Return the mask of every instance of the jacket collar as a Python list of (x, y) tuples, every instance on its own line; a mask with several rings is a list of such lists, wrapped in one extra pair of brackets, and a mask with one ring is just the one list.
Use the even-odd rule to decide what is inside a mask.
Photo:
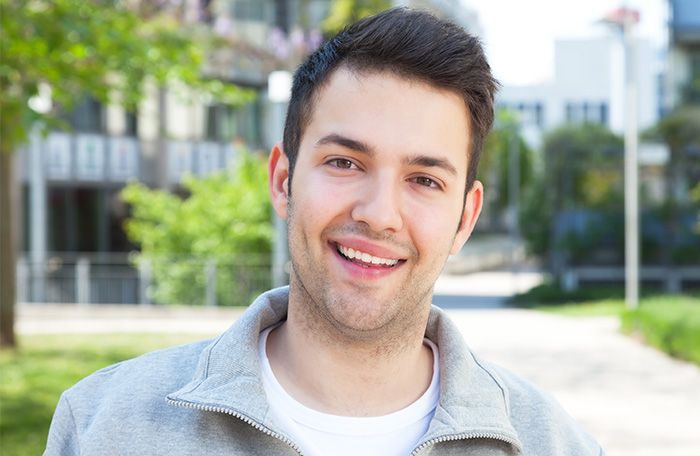
[[(260, 362), (258, 355), (258, 338), (261, 331), (285, 319), (287, 314), (288, 286), (266, 292), (259, 296), (236, 322), (203, 351), (193, 378), (187, 385), (167, 396), (169, 400), (183, 402), (204, 408), (228, 411), (236, 415), (241, 415), (277, 433), (276, 425), (270, 419), (269, 408), (262, 384)], [(440, 356), (440, 401), (423, 442), (472, 437), (498, 438), (511, 443), (518, 450), (522, 449), (517, 434), (509, 419), (509, 403), (507, 391), (498, 377), (482, 364), (466, 346), (458, 329), (442, 310), (434, 306), (431, 310), (425, 336), (438, 345)]]

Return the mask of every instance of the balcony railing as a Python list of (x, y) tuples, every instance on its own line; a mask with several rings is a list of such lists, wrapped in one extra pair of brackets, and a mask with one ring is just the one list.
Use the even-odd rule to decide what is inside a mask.
[[(41, 166), (41, 173), (47, 181), (94, 183), (124, 183), (130, 180), (136, 180), (157, 185), (168, 185), (177, 184), (186, 173), (203, 176), (227, 167), (235, 161), (237, 153), (234, 144), (206, 141), (180, 141), (176, 140), (148, 141), (126, 136), (111, 136), (96, 134), (72, 134), (60, 132), (52, 132), (48, 136), (35, 138), (28, 147), (38, 148), (31, 154), (27, 148), (22, 155), (23, 180), (28, 182), (32, 166)], [(33, 162), (32, 157), (39, 157), (38, 163)]]
[(255, 296), (271, 287), (271, 268), (269, 256), (256, 254), (237, 255), (235, 259), (225, 260), (175, 255), (147, 258), (115, 253), (76, 254), (70, 253), (54, 253), (44, 262), (33, 262), (26, 258), (20, 258), (17, 267), (18, 302), (38, 303), (119, 304), (178, 304), (214, 306), (223, 305), (248, 305)]

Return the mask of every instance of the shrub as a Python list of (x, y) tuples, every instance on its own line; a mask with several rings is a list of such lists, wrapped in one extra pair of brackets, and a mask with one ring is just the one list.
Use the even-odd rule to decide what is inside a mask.
[(639, 333), (647, 343), (660, 349), (672, 356), (690, 361), (700, 365), (700, 299), (685, 296), (670, 298), (660, 298), (645, 303), (637, 309), (624, 311), (622, 315), (622, 330), (628, 333)]

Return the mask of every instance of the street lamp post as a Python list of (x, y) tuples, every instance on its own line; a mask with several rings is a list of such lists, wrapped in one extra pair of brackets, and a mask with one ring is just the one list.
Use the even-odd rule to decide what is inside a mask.
[(639, 234), (638, 167), (638, 137), (637, 114), (637, 84), (635, 74), (635, 63), (632, 30), (635, 23), (638, 19), (638, 15), (628, 14), (625, 18), (623, 31), (625, 50), (625, 75), (626, 85), (625, 96), (626, 100), (625, 143), (625, 235), (626, 297), (627, 307), (633, 309), (639, 306)]
[(625, 190), (625, 296), (626, 306), (631, 309), (637, 308), (639, 303), (639, 213), (638, 170), (638, 136), (637, 113), (637, 87), (635, 66), (633, 32), (634, 27), (639, 21), (639, 12), (634, 10), (623, 7), (613, 11), (604, 18), (603, 22), (614, 25), (621, 30), (623, 38), (625, 66), (625, 133), (624, 137), (625, 149), (624, 170)]

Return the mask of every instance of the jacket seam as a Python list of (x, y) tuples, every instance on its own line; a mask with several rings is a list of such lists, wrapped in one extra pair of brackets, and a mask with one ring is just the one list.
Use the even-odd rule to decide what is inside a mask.
[(492, 373), (490, 369), (483, 365), (481, 361), (469, 350), (469, 353), (475, 363), (484, 371), (485, 371), (498, 387), (500, 389), (504, 402), (508, 416), (510, 416), (511, 412), (510, 408), (509, 397), (507, 392), (504, 387), (501, 383), (500, 379), (496, 377), (494, 373)]
[(80, 437), (80, 432), (77, 425), (74, 413), (67, 394), (64, 394), (64, 399), (69, 412), (71, 421), (73, 428), (74, 433), (76, 437), (76, 445), (78, 450), (78, 454), (82, 454), (81, 444), (82, 440)]
[[(222, 340), (222, 334), (213, 341), (211, 345), (206, 348), (207, 352), (207, 355), (204, 368), (204, 374), (202, 378), (202, 381), (209, 376), (209, 371), (211, 360), (212, 353), (217, 344)], [(200, 381), (198, 384), (202, 382)]]

